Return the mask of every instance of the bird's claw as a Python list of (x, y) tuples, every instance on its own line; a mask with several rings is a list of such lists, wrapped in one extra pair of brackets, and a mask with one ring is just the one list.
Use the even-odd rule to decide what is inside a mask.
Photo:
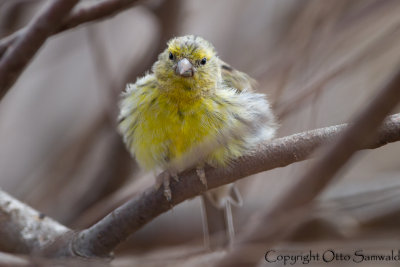
[(197, 166), (196, 169), (196, 173), (202, 183), (206, 188), (207, 190), (207, 182), (205, 172), (203, 167), (201, 166)]
[(177, 174), (175, 173), (171, 173), (167, 171), (164, 172), (156, 178), (156, 184), (155, 189), (158, 190), (163, 184), (164, 190), (164, 195), (168, 202), (170, 202), (172, 199), (172, 195), (170, 187), (170, 179), (172, 176), (174, 180), (178, 182), (179, 180), (179, 178)]

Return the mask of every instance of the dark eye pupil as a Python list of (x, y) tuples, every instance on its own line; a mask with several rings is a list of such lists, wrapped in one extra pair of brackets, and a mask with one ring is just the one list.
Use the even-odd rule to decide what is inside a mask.
[(207, 61), (207, 60), (208, 59), (204, 58), (199, 62), (203, 65), (205, 65)]
[(170, 51), (169, 55), (169, 59), (172, 60), (174, 59), (174, 56)]

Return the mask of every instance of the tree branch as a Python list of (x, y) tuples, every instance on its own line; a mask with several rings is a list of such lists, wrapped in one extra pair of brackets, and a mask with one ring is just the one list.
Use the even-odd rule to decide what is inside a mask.
[[(56, 34), (75, 27), (79, 25), (87, 22), (105, 18), (109, 16), (112, 16), (136, 4), (140, 0), (103, 0), (102, 2), (94, 4), (89, 5), (85, 7), (79, 7), (74, 10), (64, 19), (62, 24), (58, 26), (53, 34)], [(0, 56), (22, 35), (26, 28), (24, 28), (4, 38), (0, 42)]]
[[(172, 202), (167, 202), (164, 196), (162, 187), (157, 191), (153, 188), (149, 188), (141, 195), (130, 200), (112, 212), (93, 226), (77, 234), (72, 245), (74, 251), (78, 254), (85, 257), (102, 256), (106, 255), (131, 234), (162, 213), (170, 210), (173, 206), (203, 193), (206, 189), (200, 181), (194, 170), (181, 173), (179, 182), (171, 182)], [(205, 171), (209, 189), (230, 183), (253, 174), (279, 167), (283, 167), (295, 162), (305, 160), (319, 146), (330, 141), (348, 128), (347, 124), (343, 124), (310, 131), (276, 139), (271, 142), (261, 145), (258, 151), (251, 155), (244, 156), (236, 161), (231, 168), (215, 168), (207, 167)], [(362, 145), (359, 149), (372, 149), (400, 140), (400, 113), (387, 118), (374, 142)]]
[(15, 35), (20, 37), (16, 40), (11, 42), (12, 46), (6, 50), (0, 61), (0, 99), (4, 96), (7, 91), (14, 83), (28, 63), (46, 40), (61, 24), (64, 18), (76, 4), (79, 0), (57, 0), (53, 1), (50, 1), (38, 15), (37, 17), (33, 19), (29, 25), (24, 29), (22, 33)]
[(64, 21), (64, 23), (59, 27), (55, 33), (59, 33), (66, 30), (73, 28), (84, 23), (105, 18), (116, 15), (118, 13), (136, 4), (140, 0), (104, 0), (99, 3), (89, 5), (85, 7), (79, 7), (71, 12)]
[(49, 244), (53, 242), (57, 237), (62, 235), (69, 231), (69, 229), (42, 214), (23, 203), (11, 197), (11, 196), (0, 190), (0, 250), (5, 251), (19, 253), (31, 253), (37, 250), (39, 251)]
[(116, 14), (136, 4), (140, 0), (103, 0), (102, 2), (81, 7), (74, 10), (68, 15), (69, 12), (79, 0), (60, 0), (56, 1), (51, 1), (46, 10), (35, 19), (26, 27), (0, 40), (0, 101), (16, 80), (37, 51), (49, 36), (65, 31), (87, 22), (102, 19)]

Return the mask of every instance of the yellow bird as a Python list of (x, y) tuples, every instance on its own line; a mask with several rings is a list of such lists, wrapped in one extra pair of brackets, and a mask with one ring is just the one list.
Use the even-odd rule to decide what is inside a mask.
[[(123, 136), (126, 146), (142, 168), (146, 170), (166, 170), (163, 180), (165, 197), (170, 200), (172, 196), (169, 187), (169, 178), (188, 168), (197, 167), (200, 179), (205, 183), (204, 172), (201, 168), (206, 164), (213, 166), (228, 166), (232, 160), (254, 150), (259, 143), (272, 138), (276, 130), (275, 118), (265, 95), (252, 92), (255, 83), (248, 75), (234, 69), (217, 57), (215, 49), (209, 42), (198, 36), (189, 35), (171, 39), (152, 67), (152, 72), (137, 80), (135, 84), (128, 84), (120, 102), (119, 130)], [(228, 190), (218, 189), (208, 194), (209, 199), (216, 205), (225, 205), (224, 199)], [(219, 191), (223, 193), (223, 197), (219, 196)]]

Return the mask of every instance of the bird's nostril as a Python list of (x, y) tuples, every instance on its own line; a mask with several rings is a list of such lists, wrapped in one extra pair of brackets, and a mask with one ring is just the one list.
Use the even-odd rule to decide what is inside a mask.
[(189, 77), (193, 76), (194, 73), (193, 66), (188, 59), (184, 58), (177, 63), (177, 66), (175, 72), (179, 75), (183, 76), (184, 77)]

